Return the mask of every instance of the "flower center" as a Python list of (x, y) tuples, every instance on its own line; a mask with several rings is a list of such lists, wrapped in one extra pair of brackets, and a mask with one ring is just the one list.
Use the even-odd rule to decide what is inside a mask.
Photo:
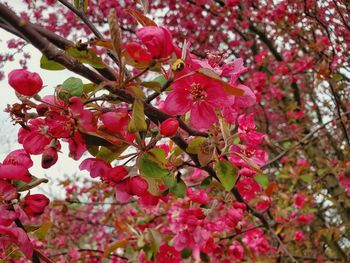
[(190, 93), (192, 96), (193, 101), (197, 101), (204, 100), (207, 96), (207, 94), (204, 87), (201, 84), (197, 83), (193, 83), (191, 84)]

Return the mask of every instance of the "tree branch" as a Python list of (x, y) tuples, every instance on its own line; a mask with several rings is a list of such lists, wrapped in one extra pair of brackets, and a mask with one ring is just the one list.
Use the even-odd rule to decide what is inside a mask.
[(336, 117), (325, 123), (309, 133), (302, 139), (296, 144), (292, 147), (283, 151), (282, 152), (267, 163), (259, 168), (261, 168), (263, 170), (267, 168), (272, 164), (279, 160), (284, 156), (290, 152), (290, 151), (294, 150), (298, 147), (303, 145), (308, 144), (310, 138), (316, 133), (334, 121), (338, 121), (341, 120), (342, 116), (350, 115), (350, 111), (348, 111)]

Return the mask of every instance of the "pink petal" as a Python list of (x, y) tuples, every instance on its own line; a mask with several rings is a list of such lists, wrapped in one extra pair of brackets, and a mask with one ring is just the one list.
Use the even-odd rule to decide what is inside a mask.
[(31, 176), (27, 169), (26, 168), (22, 166), (10, 165), (0, 165), (0, 179), (19, 180), (26, 182), (30, 182), (31, 180)]
[(33, 166), (33, 162), (30, 157), (28, 153), (24, 150), (23, 149), (19, 149), (13, 151), (7, 155), (3, 162), (3, 164), (9, 164), (20, 165), (28, 169)]
[(182, 92), (178, 89), (175, 89), (174, 91), (169, 94), (164, 102), (164, 111), (172, 115), (181, 115), (189, 111), (191, 107), (192, 101), (188, 94)]
[(208, 103), (204, 102), (198, 102), (193, 105), (191, 112), (191, 120), (190, 122), (192, 127), (198, 130), (208, 130), (211, 126), (213, 124), (217, 122), (217, 117), (213, 108)]

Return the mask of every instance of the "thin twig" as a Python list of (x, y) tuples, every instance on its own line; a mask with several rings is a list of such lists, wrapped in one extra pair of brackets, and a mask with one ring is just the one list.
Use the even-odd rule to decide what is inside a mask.
[(264, 165), (260, 167), (263, 170), (267, 168), (272, 164), (279, 160), (291, 151), (296, 149), (298, 147), (307, 144), (309, 140), (313, 135), (319, 131), (324, 128), (331, 123), (335, 121), (339, 121), (339, 118), (340, 120), (342, 116), (350, 115), (350, 111), (346, 111), (348, 112), (343, 113), (320, 126), (313, 131), (312, 131), (309, 133), (302, 139), (292, 147), (288, 149), (285, 150)]

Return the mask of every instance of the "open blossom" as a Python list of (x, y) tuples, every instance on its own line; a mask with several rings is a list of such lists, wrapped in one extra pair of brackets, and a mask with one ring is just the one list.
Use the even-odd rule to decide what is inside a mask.
[(31, 175), (28, 170), (33, 164), (33, 163), (28, 154), (23, 150), (15, 150), (7, 155), (2, 164), (0, 162), (0, 180), (3, 179), (16, 180), (20, 180), (26, 182), (30, 182), (31, 180)]
[(228, 255), (229, 255), (231, 260), (236, 261), (242, 261), (244, 258), (244, 249), (243, 247), (238, 241), (234, 240), (232, 244), (232, 245), (229, 246), (228, 251)]
[(180, 252), (177, 251), (174, 247), (170, 246), (167, 244), (163, 244), (162, 247), (161, 245), (157, 254), (156, 261), (158, 263), (177, 263), (182, 262), (182, 258)]
[(219, 109), (225, 106), (229, 106), (232, 102), (232, 96), (229, 96), (223, 89), (221, 83), (200, 74), (194, 74), (175, 81), (172, 86), (173, 90), (167, 97), (164, 103), (164, 110), (171, 115), (183, 115), (189, 111), (191, 112), (190, 123), (193, 128), (200, 130), (208, 130), (212, 124), (216, 123), (218, 119), (214, 109)]
[(24, 230), (18, 227), (11, 227), (1, 226), (0, 224), (0, 252), (3, 252), (9, 245), (14, 244), (18, 245), (18, 246), (27, 258), (29, 259), (32, 257), (33, 251), (33, 246)]
[(244, 233), (243, 236), (242, 240), (249, 249), (253, 252), (257, 254), (264, 254), (270, 251), (272, 249), (271, 248), (263, 233), (262, 229), (259, 228), (257, 229), (250, 230)]

